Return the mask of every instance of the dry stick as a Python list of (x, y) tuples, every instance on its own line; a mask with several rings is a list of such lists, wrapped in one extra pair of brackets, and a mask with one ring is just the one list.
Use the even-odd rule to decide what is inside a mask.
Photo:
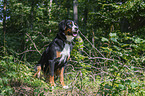
[(99, 57), (91, 57), (87, 59), (103, 59), (107, 60), (114, 61), (114, 59), (105, 58)]
[(37, 50), (27, 50), (23, 52), (18, 54), (19, 55), (29, 52), (35, 51)]
[(105, 59), (105, 56), (93, 45), (84, 35), (80, 32), (81, 35), (90, 43), (93, 48), (95, 48)]
[[(101, 57), (91, 57), (87, 59), (102, 59), (114, 61), (114, 59), (105, 58), (105, 56), (92, 44), (80, 31), (80, 33), (92, 46), (94, 48), (103, 56), (103, 58)], [(86, 53), (85, 50), (84, 52)], [(87, 53), (87, 55), (88, 55), (88, 54)]]
[(29, 38), (33, 44), (35, 48), (40, 55), (42, 55), (38, 49), (37, 48), (35, 44), (29, 35), (26, 33), (26, 34)]

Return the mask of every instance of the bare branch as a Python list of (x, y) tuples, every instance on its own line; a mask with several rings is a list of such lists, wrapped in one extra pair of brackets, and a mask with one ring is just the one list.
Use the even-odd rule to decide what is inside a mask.
[(93, 44), (83, 35), (80, 31), (80, 33), (91, 45), (94, 49), (98, 51), (98, 53), (100, 53), (105, 59), (105, 57)]
[(114, 59), (105, 58), (99, 57), (91, 57), (87, 59), (103, 59), (107, 60), (114, 61)]
[(33, 41), (31, 37), (26, 33), (26, 34), (29, 38), (33, 44), (37, 52), (41, 55), (42, 55), (38, 49), (37, 49), (36, 45)]
[(23, 52), (18, 54), (19, 55), (29, 52), (35, 51), (37, 50), (27, 50)]

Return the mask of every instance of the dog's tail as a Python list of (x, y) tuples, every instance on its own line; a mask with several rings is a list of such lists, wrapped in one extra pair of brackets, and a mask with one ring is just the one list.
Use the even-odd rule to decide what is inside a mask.
[(36, 73), (32, 76), (35, 77), (36, 77), (36, 74), (38, 78), (40, 78), (41, 66), (41, 64), (37, 64), (35, 67)]

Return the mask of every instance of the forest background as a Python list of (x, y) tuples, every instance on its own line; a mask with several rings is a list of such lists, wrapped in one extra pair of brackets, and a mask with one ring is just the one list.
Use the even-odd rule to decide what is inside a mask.
[[(145, 95), (145, 26), (145, 2), (142, 0), (1, 0), (0, 3), (0, 95), (33, 95), (37, 96), (44, 95), (94, 95), (102, 96), (111, 95), (119, 96), (121, 95), (130, 96), (141, 96)], [(58, 25), (60, 21), (65, 19), (69, 19), (78, 22), (80, 30), (79, 36), (74, 40), (73, 45), (74, 45), (70, 61), (66, 67), (65, 74), (65, 83), (71, 88), (67, 89), (62, 89), (57, 79), (56, 82), (57, 86), (52, 90), (48, 83), (46, 82), (45, 78), (38, 79), (32, 77), (35, 71), (34, 68), (40, 58), (42, 53), (50, 43), (56, 35), (58, 31)]]

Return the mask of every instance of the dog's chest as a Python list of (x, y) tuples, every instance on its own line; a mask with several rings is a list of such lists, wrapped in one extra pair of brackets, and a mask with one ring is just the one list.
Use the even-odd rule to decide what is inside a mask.
[(70, 45), (69, 44), (65, 44), (65, 45), (61, 53), (59, 54), (61, 55), (60, 62), (64, 61), (64, 63), (67, 59), (68, 58), (70, 57)]

